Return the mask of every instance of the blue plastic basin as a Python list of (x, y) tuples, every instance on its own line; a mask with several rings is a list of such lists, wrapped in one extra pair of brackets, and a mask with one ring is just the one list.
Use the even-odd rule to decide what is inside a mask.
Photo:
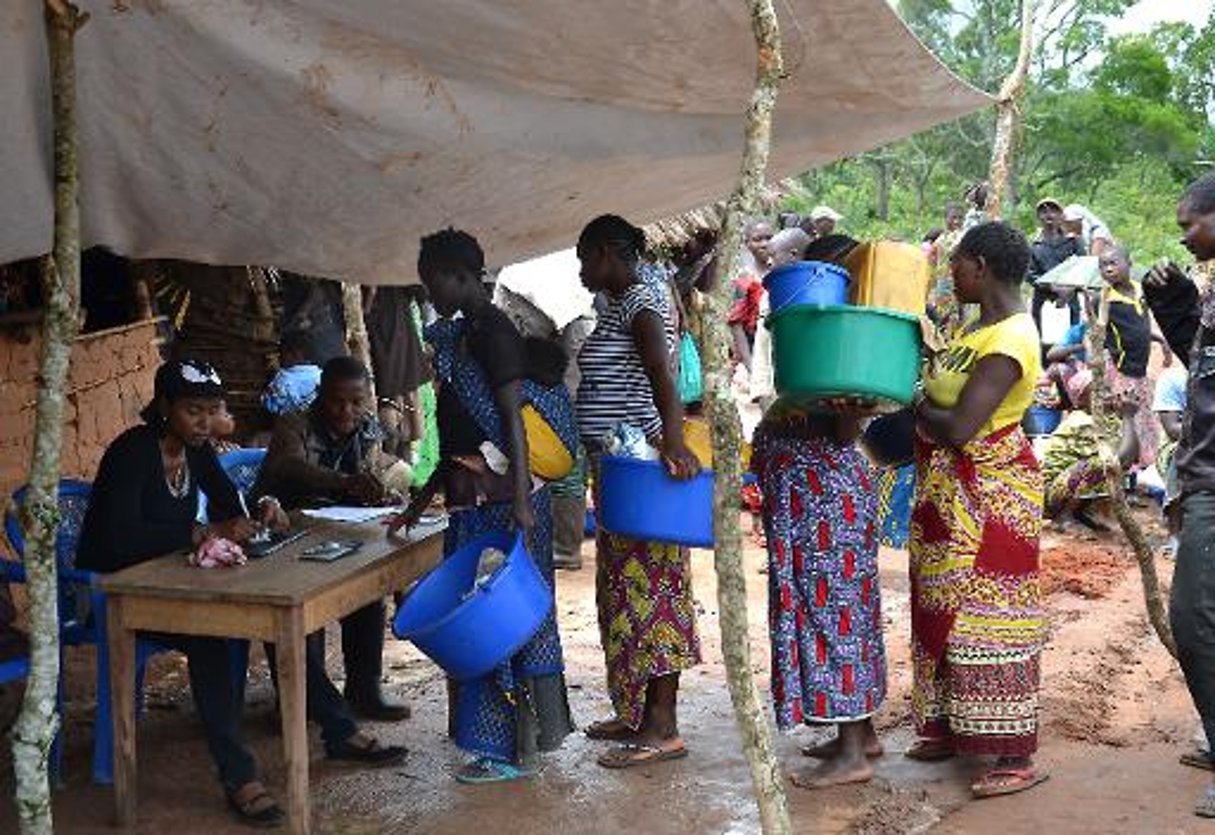
[(824, 305), (843, 305), (847, 303), (847, 290), (850, 279), (849, 273), (838, 265), (816, 261), (803, 261), (798, 263), (775, 268), (765, 276), (763, 283), (769, 295), (770, 312), (774, 313), (788, 305), (797, 304)]
[(713, 525), (713, 471), (703, 471), (691, 480), (683, 481), (672, 478), (659, 462), (612, 456), (605, 456), (601, 459), (599, 504), (596, 508), (597, 520), (605, 531), (634, 538), (699, 547), (710, 547), (714, 544)]
[[(519, 534), (497, 531), (470, 542), (446, 558), (420, 582), (399, 607), (393, 621), (393, 634), (410, 641), (457, 681), (470, 681), (483, 677), (520, 650), (538, 631), (554, 606), (553, 592), (531, 559)], [(483, 585), (468, 595), (474, 584), (480, 555), (487, 548), (496, 548), (508, 554), (505, 561)]]
[(1053, 433), (1061, 423), (1063, 414), (1061, 410), (1035, 405), (1028, 409), (1025, 427), (1028, 435), (1048, 435)]

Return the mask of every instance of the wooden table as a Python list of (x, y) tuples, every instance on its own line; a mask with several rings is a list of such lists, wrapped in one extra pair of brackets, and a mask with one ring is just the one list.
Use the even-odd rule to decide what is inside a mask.
[[(135, 634), (136, 630), (258, 640), (277, 644), (277, 672), (286, 772), (286, 811), (292, 832), (311, 832), (308, 780), (309, 756), (306, 727), (305, 636), (375, 600), (404, 589), (439, 562), (442, 551), (442, 525), (415, 530), (407, 537), (387, 538), (382, 525), (373, 522), (357, 525), (302, 521), (310, 529), (309, 535), (278, 552), (236, 568), (206, 570), (187, 566), (185, 554), (168, 555), (106, 576), (101, 582), (108, 598), (108, 626), (114, 743), (114, 787), (118, 825), (132, 827), (136, 817)], [(364, 544), (357, 552), (330, 563), (299, 559), (300, 551), (324, 539), (358, 539)]]

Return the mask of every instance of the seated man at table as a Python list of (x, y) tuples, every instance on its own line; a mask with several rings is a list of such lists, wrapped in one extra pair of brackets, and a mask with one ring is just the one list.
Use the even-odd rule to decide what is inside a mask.
[[(323, 368), (318, 395), (309, 410), (278, 416), (274, 435), (251, 495), (255, 497), (273, 496), (290, 510), (317, 504), (381, 505), (398, 496), (396, 491), (407, 491), (406, 464), (382, 451), (379, 427), (369, 410), (369, 375), (365, 366), (354, 358), (343, 356), (330, 359)], [(385, 629), (385, 606), (380, 600), (342, 619), (342, 645), (346, 674), (345, 697), (356, 714), (370, 720), (393, 721), (408, 717), (408, 706), (387, 701), (380, 690)]]
[[(281, 510), (270, 500), (259, 505), (256, 523), (243, 512), (237, 492), (224, 473), (210, 443), (210, 420), (219, 410), (223, 394), (218, 374), (206, 363), (185, 360), (167, 363), (156, 372), (154, 401), (143, 411), (143, 424), (125, 431), (108, 446), (99, 467), (79, 538), (76, 565), (83, 570), (108, 574), (175, 551), (196, 548), (213, 536), (241, 543), (265, 524), (278, 528), (287, 526)], [(182, 652), (187, 656), (191, 689), (207, 742), (232, 812), (244, 823), (256, 826), (274, 826), (284, 817), (282, 811), (257, 778), (255, 760), (243, 741), (240, 727), (243, 698), (234, 698), (240, 687), (230, 660), (229, 642), (221, 638), (182, 635), (140, 634), (144, 638)], [(208, 524), (195, 522), (200, 489), (208, 495)]]

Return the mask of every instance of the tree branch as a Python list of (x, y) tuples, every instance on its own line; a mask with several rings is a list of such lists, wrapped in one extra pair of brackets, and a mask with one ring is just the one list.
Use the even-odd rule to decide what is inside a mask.
[(715, 472), (715, 551), (722, 646), (730, 693), (757, 799), (762, 829), (766, 835), (786, 835), (791, 832), (782, 775), (774, 753), (771, 730), (760, 703), (751, 668), (745, 578), (743, 567), (738, 499), (741, 488), (741, 425), (732, 394), (731, 338), (726, 323), (732, 290), (728, 277), (735, 270), (742, 247), (742, 229), (745, 218), (758, 210), (770, 151), (772, 116), (784, 70), (780, 29), (772, 0), (746, 0), (757, 49), (756, 81), (746, 115), (745, 142), (738, 186), (727, 203), (720, 245), (720, 265), (725, 274), (709, 298), (705, 318), (705, 403), (711, 422)]

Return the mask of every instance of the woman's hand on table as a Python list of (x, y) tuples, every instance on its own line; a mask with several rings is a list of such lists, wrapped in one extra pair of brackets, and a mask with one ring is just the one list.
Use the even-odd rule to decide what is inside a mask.
[(238, 516), (227, 520), (207, 524), (204, 528), (206, 538), (217, 537), (240, 543), (245, 542), (261, 531), (261, 524), (255, 520), (242, 516)]
[(274, 532), (286, 532), (290, 527), (290, 519), (278, 500), (271, 496), (264, 496), (258, 501), (256, 517), (261, 525)]

